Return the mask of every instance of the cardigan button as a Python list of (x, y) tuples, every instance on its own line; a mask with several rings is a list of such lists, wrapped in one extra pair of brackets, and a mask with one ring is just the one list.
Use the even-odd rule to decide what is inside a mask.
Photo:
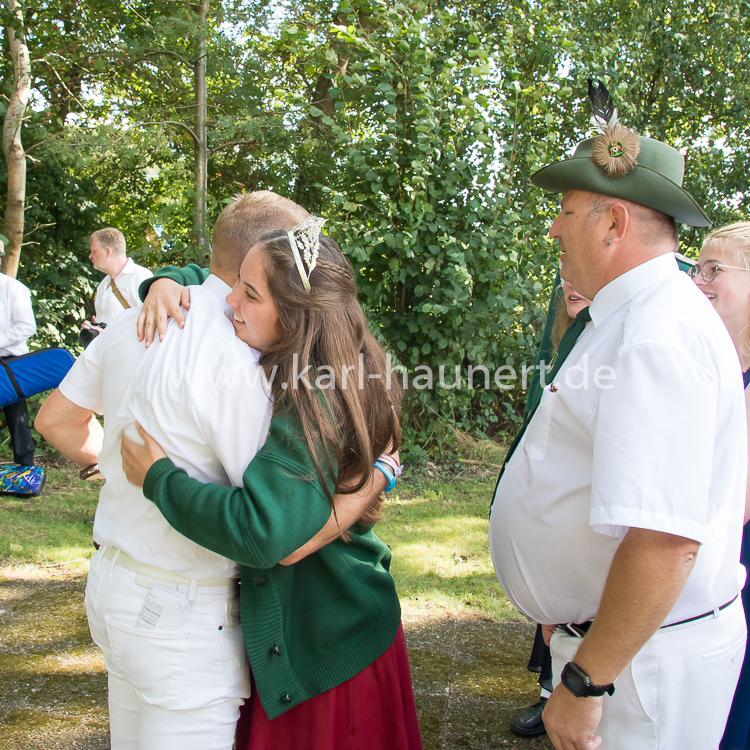
[(258, 587), (262, 587), (266, 585), (268, 581), (267, 575), (259, 574), (253, 577), (254, 584)]
[(269, 650), (271, 655), (277, 656), (281, 656), (281, 648), (276, 644), (274, 644)]
[(290, 694), (286, 693), (285, 693), (280, 696), (280, 701), (283, 703), (288, 704), (292, 702), (292, 698)]

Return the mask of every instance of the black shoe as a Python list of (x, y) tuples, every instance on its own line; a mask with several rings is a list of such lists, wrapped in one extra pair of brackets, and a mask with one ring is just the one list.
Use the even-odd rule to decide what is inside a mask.
[(543, 735), (546, 731), (542, 718), (542, 713), (548, 698), (541, 698), (537, 703), (520, 710), (513, 717), (511, 721), (510, 728), (515, 734), (526, 737), (531, 737)]

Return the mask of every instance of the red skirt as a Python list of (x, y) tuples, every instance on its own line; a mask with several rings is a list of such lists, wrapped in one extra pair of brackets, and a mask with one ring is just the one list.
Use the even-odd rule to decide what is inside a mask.
[(269, 720), (263, 708), (254, 685), (252, 694), (243, 707), (237, 729), (237, 750), (423, 750), (403, 629), (399, 629), (393, 645), (371, 665), (346, 682), (295, 707), (274, 720)]

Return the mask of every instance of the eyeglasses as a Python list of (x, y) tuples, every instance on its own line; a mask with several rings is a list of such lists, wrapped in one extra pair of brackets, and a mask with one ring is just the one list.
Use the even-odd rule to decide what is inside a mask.
[(702, 265), (697, 263), (688, 269), (688, 275), (694, 280), (699, 274), (704, 282), (709, 283), (714, 281), (719, 271), (730, 270), (750, 271), (750, 269), (743, 267), (738, 267), (720, 263), (714, 260), (708, 260)]

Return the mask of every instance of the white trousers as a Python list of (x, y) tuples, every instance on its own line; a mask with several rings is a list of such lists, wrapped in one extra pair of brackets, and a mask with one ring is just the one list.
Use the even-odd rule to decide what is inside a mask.
[[(614, 696), (604, 696), (602, 721), (596, 733), (603, 738), (602, 750), (716, 750), (721, 740), (744, 656), (746, 625), (740, 597), (734, 603), (717, 614), (690, 623), (657, 630), (615, 682)], [(575, 656), (582, 640), (557, 630), (552, 637), (553, 684), (559, 684), (562, 667)]]
[(92, 638), (103, 652), (108, 672), (111, 750), (231, 750), (240, 706), (249, 694), (249, 679), (234, 587), (198, 587), (161, 581), (124, 568), (105, 556), (103, 547), (92, 558), (86, 590), (86, 607)]

